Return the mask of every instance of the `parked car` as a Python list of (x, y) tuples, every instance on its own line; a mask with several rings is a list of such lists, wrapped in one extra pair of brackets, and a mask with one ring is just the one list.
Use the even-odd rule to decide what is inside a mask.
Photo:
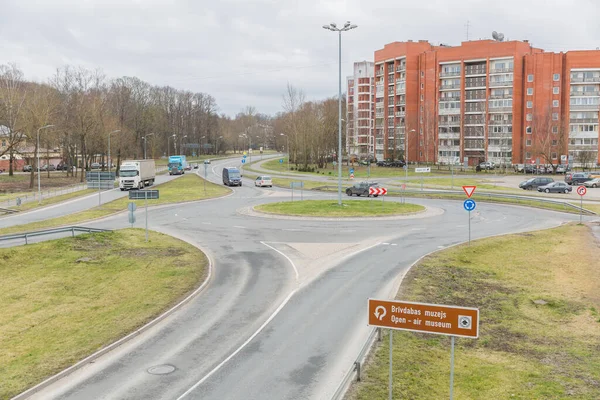
[(260, 187), (265, 187), (263, 186), (272, 187), (272, 180), (270, 176), (266, 176), (262, 175), (264, 176), (258, 176), (255, 181), (255, 186)]
[(565, 176), (565, 182), (570, 185), (578, 185), (583, 183), (592, 179), (592, 178), (588, 172), (579, 172), (575, 173), (566, 173)]
[(478, 165), (480, 169), (485, 170), (491, 170), (496, 168), (494, 167), (496, 167), (494, 162), (489, 162), (489, 161), (487, 162), (482, 162)]
[(567, 165), (562, 164), (558, 166), (556, 170), (556, 173), (564, 174), (565, 173), (571, 171), (570, 167)]
[(192, 166), (191, 164), (187, 164), (184, 169), (187, 171), (188, 171), (192, 170)]
[[(361, 183), (357, 183), (350, 187), (346, 189), (346, 194), (349, 196), (355, 195), (358, 196), (365, 196), (370, 197), (369, 192), (369, 188), (372, 187), (379, 187), (378, 183), (374, 182), (359, 182)], [(374, 195), (374, 197), (378, 197), (378, 195)]]
[(92, 163), (90, 167), (92, 168), (90, 169), (99, 169), (101, 168), (101, 164), (96, 162), (95, 162), (93, 163)]
[(199, 168), (199, 164), (197, 163), (196, 162), (193, 166), (194, 169), (198, 169)]
[(519, 184), (519, 188), (521, 188), (525, 190), (532, 190), (537, 188), (541, 186), (547, 185), (555, 181), (551, 178), (543, 177), (535, 177), (537, 178), (532, 178), (528, 180), (524, 181)]
[(600, 187), (600, 178), (594, 178), (594, 179), (587, 181), (583, 182), (583, 185), (586, 187), (590, 187), (595, 188)]
[(211, 164), (211, 160), (210, 159), (206, 159), (205, 161), (204, 159), (204, 164)]
[(23, 168), (23, 172), (31, 172), (33, 168), (32, 167), (31, 165), (24, 165)]
[(515, 164), (513, 167), (514, 171), (517, 173), (519, 173), (524, 172), (525, 166), (524, 164)]
[(56, 167), (52, 164), (45, 164), (41, 167), (41, 171), (55, 171), (56, 169)]
[(546, 185), (540, 186), (537, 188), (538, 192), (553, 193), (568, 193), (572, 191), (572, 187), (567, 184), (563, 182), (553, 182), (551, 183)]

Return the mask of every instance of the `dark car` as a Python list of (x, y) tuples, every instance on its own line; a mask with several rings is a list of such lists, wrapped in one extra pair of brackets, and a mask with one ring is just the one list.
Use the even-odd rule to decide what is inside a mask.
[(551, 178), (543, 177), (535, 177), (537, 178), (532, 178), (526, 181), (524, 181), (519, 184), (519, 188), (521, 188), (525, 190), (532, 190), (537, 188), (541, 186), (547, 185), (555, 181)]
[(575, 173), (566, 173), (565, 176), (565, 182), (570, 185), (579, 185), (583, 183), (592, 179), (593, 179), (590, 174), (591, 173), (585, 172), (579, 172)]
[(24, 165), (23, 168), (23, 172), (31, 172), (32, 170), (32, 166), (30, 165)]
[(553, 182), (546, 185), (540, 186), (536, 189), (540, 192), (551, 193), (568, 193), (572, 191), (572, 187), (567, 184), (564, 182)]
[[(359, 182), (361, 183), (357, 183), (350, 187), (346, 189), (346, 194), (349, 196), (355, 195), (358, 196), (365, 196), (370, 197), (369, 192), (369, 188), (372, 187), (379, 187), (378, 183), (372, 182)], [(379, 197), (376, 195), (374, 195), (374, 197)]]

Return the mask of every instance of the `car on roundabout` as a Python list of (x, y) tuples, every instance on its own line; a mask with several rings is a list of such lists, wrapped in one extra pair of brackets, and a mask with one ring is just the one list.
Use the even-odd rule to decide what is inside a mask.
[(272, 187), (272, 179), (270, 176), (266, 176), (262, 175), (264, 176), (258, 176), (255, 181), (255, 186), (258, 187)]
[[(364, 196), (370, 197), (369, 190), (370, 187), (378, 188), (379, 187), (378, 183), (374, 182), (359, 182), (350, 187), (346, 189), (346, 194), (349, 196), (355, 195), (359, 197)], [(374, 197), (378, 197), (378, 195), (373, 195)]]
[(571, 192), (573, 187), (564, 182), (556, 181), (551, 183), (541, 186), (540, 185), (537, 189), (538, 192), (551, 193), (564, 193), (566, 194)]
[(587, 181), (583, 182), (582, 186), (583, 185), (586, 187), (590, 188), (595, 188), (600, 187), (600, 178), (594, 178), (594, 179)]

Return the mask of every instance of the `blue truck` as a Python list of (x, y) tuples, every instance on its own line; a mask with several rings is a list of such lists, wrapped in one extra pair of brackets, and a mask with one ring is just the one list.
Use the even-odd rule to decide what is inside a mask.
[(175, 155), (169, 157), (169, 161), (168, 165), (169, 175), (177, 175), (184, 174), (187, 164), (185, 155)]

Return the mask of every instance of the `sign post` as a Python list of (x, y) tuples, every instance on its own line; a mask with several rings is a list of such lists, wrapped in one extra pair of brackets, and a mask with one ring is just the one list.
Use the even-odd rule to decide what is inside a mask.
[(207, 172), (207, 165), (206, 163), (202, 165), (204, 165), (204, 190), (206, 196), (206, 188)]
[(476, 205), (475, 201), (470, 199), (468, 199), (464, 201), (463, 206), (466, 211), (468, 211), (468, 219), (469, 217), (468, 224), (468, 243), (470, 247), (471, 235), (471, 217), (470, 215), (471, 211), (475, 209)]
[(578, 186), (577, 190), (576, 190), (578, 195), (580, 195), (580, 224), (582, 224), (582, 219), (583, 201), (583, 197), (586, 193), (587, 191), (586, 187), (582, 185), (583, 186)]
[(479, 331), (479, 309), (473, 308), (410, 302), (368, 299), (368, 325), (376, 327), (390, 329), (390, 355), (389, 398), (392, 399), (392, 356), (393, 352), (392, 345), (392, 330), (400, 330), (445, 335), (451, 337), (450, 398), (452, 400), (453, 392), (454, 364), (454, 336), (477, 339)]
[(292, 182), (290, 183), (291, 193), (291, 200), (293, 203), (293, 196), (294, 188), (300, 188), (301, 190), (301, 200), (303, 200), (303, 190), (302, 192), (303, 186), (303, 182), (301, 181), (299, 182)]
[(355, 169), (351, 168), (349, 170), (349, 179), (354, 179), (354, 170)]
[(382, 212), (384, 209), (384, 198), (387, 193), (387, 189), (385, 188), (369, 187), (369, 195), (380, 196), (382, 196)]
[[(420, 168), (415, 168), (415, 173), (430, 173), (430, 167), (422, 167)], [(423, 191), (423, 175), (421, 175), (421, 191)]]
[(148, 208), (147, 199), (159, 199), (159, 190), (137, 190), (129, 192), (129, 200), (136, 199), (145, 199), (145, 212), (146, 216), (145, 227), (146, 243), (148, 240)]

